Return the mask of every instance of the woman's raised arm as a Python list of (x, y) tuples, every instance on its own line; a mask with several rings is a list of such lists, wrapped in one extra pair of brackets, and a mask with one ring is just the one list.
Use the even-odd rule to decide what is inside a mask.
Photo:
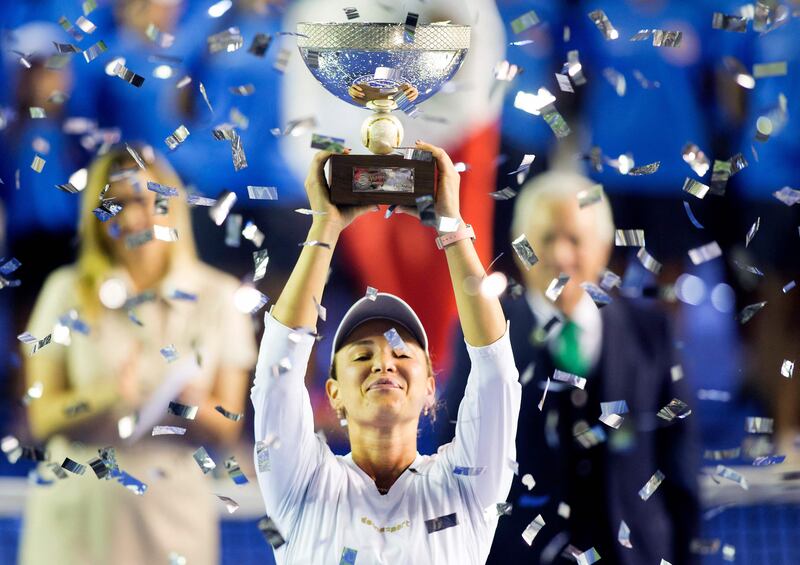
[(338, 208), (331, 203), (328, 195), (329, 191), (324, 175), (324, 167), (332, 152), (322, 151), (315, 155), (305, 182), (305, 187), (313, 215), (313, 221), (306, 240), (308, 245), (304, 246), (297, 262), (281, 294), (272, 311), (272, 316), (283, 325), (294, 328), (301, 327), (315, 329), (317, 316), (315, 300), (320, 304), (334, 249), (341, 231), (358, 216), (366, 212), (377, 209), (373, 206)]
[[(468, 293), (465, 288), (467, 280), (474, 278), (479, 280), (486, 275), (471, 239), (467, 238), (445, 247), (445, 251), (454, 291), (460, 321), (466, 342), (475, 347), (488, 345), (495, 342), (505, 334), (506, 322), (499, 299), (495, 297), (486, 297), (479, 293)], [(437, 216), (458, 219), (462, 225), (463, 221), (460, 214), (459, 201), (460, 178), (450, 158), (443, 149), (426, 143), (418, 142), (418, 147), (432, 152), (437, 162), (439, 177), (435, 205)], [(489, 238), (492, 234), (480, 234)]]

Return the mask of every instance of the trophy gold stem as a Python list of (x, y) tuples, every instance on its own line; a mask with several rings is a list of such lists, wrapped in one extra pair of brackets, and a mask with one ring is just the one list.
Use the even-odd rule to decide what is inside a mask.
[(367, 104), (374, 112), (363, 121), (361, 129), (361, 137), (362, 143), (371, 153), (382, 155), (388, 154), (401, 145), (404, 133), (404, 129), (400, 120), (390, 112), (397, 107), (393, 100), (374, 100)]

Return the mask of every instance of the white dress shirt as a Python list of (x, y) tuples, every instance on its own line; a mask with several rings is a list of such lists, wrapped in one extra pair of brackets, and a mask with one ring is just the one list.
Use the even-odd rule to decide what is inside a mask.
[[(599, 310), (589, 294), (584, 292), (580, 300), (576, 306), (570, 318), (580, 329), (579, 344), (581, 354), (588, 364), (590, 370), (594, 368), (599, 360), (602, 342), (602, 321)], [(551, 318), (556, 317), (561, 320), (567, 317), (560, 311), (553, 302), (549, 300), (537, 291), (527, 291), (526, 300), (540, 327), (547, 323)], [(548, 347), (552, 353), (556, 345), (559, 326), (549, 333)]]
[[(459, 408), (455, 438), (432, 456), (417, 455), (411, 467), (402, 474), (384, 496), (379, 493), (373, 480), (353, 462), (351, 455), (337, 457), (315, 433), (312, 409), (304, 379), (314, 338), (284, 326), (267, 314), (251, 398), (255, 409), (255, 440), (271, 446), (256, 445), (257, 476), (266, 510), (286, 542), (274, 552), (278, 564), (338, 565), (347, 551), (356, 551), (356, 565), (391, 564), (484, 565), (497, 525), (496, 503), (505, 501), (513, 479), (512, 462), (516, 460), (515, 439), (521, 394), (508, 332), (495, 343), (482, 347), (467, 347), (472, 364), (463, 401)], [(440, 529), (430, 525), (431, 520), (449, 516), (452, 526)], [(466, 469), (467, 475), (454, 473), (457, 468)]]

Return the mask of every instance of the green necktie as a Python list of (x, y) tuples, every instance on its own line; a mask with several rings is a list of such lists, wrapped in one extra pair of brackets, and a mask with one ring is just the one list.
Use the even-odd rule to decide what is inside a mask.
[(553, 354), (554, 363), (557, 368), (563, 371), (585, 377), (588, 372), (588, 365), (587, 361), (581, 353), (579, 343), (579, 339), (581, 330), (577, 324), (571, 320), (567, 320), (563, 325), (555, 343), (555, 350)]

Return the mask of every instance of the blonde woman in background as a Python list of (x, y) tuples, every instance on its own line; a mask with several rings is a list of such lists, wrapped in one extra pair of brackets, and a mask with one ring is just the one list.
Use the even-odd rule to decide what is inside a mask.
[[(47, 442), (48, 460), (60, 466), (66, 457), (85, 465), (105, 446), (115, 446), (118, 468), (149, 486), (140, 497), (114, 480), (99, 480), (88, 464), (85, 473), (58, 480), (48, 464), (39, 465), (40, 482), (52, 483), (30, 487), (19, 559), (24, 564), (168, 563), (171, 552), (185, 557), (191, 565), (218, 563), (218, 505), (207, 479), (191, 455), (199, 446), (230, 445), (239, 437), (241, 426), (214, 410), (218, 404), (234, 414), (243, 412), (249, 372), (255, 361), (255, 344), (250, 320), (233, 306), (237, 280), (201, 262), (196, 255), (185, 192), (171, 167), (147, 146), (137, 148), (147, 167), (140, 169), (125, 148), (117, 148), (96, 159), (89, 168), (87, 188), (82, 193), (79, 258), (76, 263), (52, 272), (39, 296), (27, 330), (39, 339), (53, 332), (54, 341), (30, 356), (30, 345), (24, 353), (27, 386), (42, 385), (43, 395), (29, 404), (29, 425), (36, 440)], [(155, 403), (158, 418), (123, 441), (120, 420)], [(155, 239), (138, 246), (126, 246), (129, 237), (156, 225), (177, 229), (178, 241), (168, 242)], [(177, 189), (178, 195), (167, 199), (168, 213), (157, 214), (156, 193), (148, 189), (148, 180)], [(171, 400), (200, 407), (194, 421), (167, 415), (165, 403)], [(72, 309), (90, 328), (88, 335), (53, 327)], [(123, 208), (115, 217), (102, 222), (92, 213), (103, 197)], [(151, 437), (152, 423), (186, 427), (186, 434)], [(171, 363), (160, 351), (173, 345), (179, 358)], [(134, 306), (131, 300), (151, 292), (153, 298)], [(162, 398), (171, 385), (175, 391), (166, 401)], [(160, 396), (161, 408), (153, 399)]]

